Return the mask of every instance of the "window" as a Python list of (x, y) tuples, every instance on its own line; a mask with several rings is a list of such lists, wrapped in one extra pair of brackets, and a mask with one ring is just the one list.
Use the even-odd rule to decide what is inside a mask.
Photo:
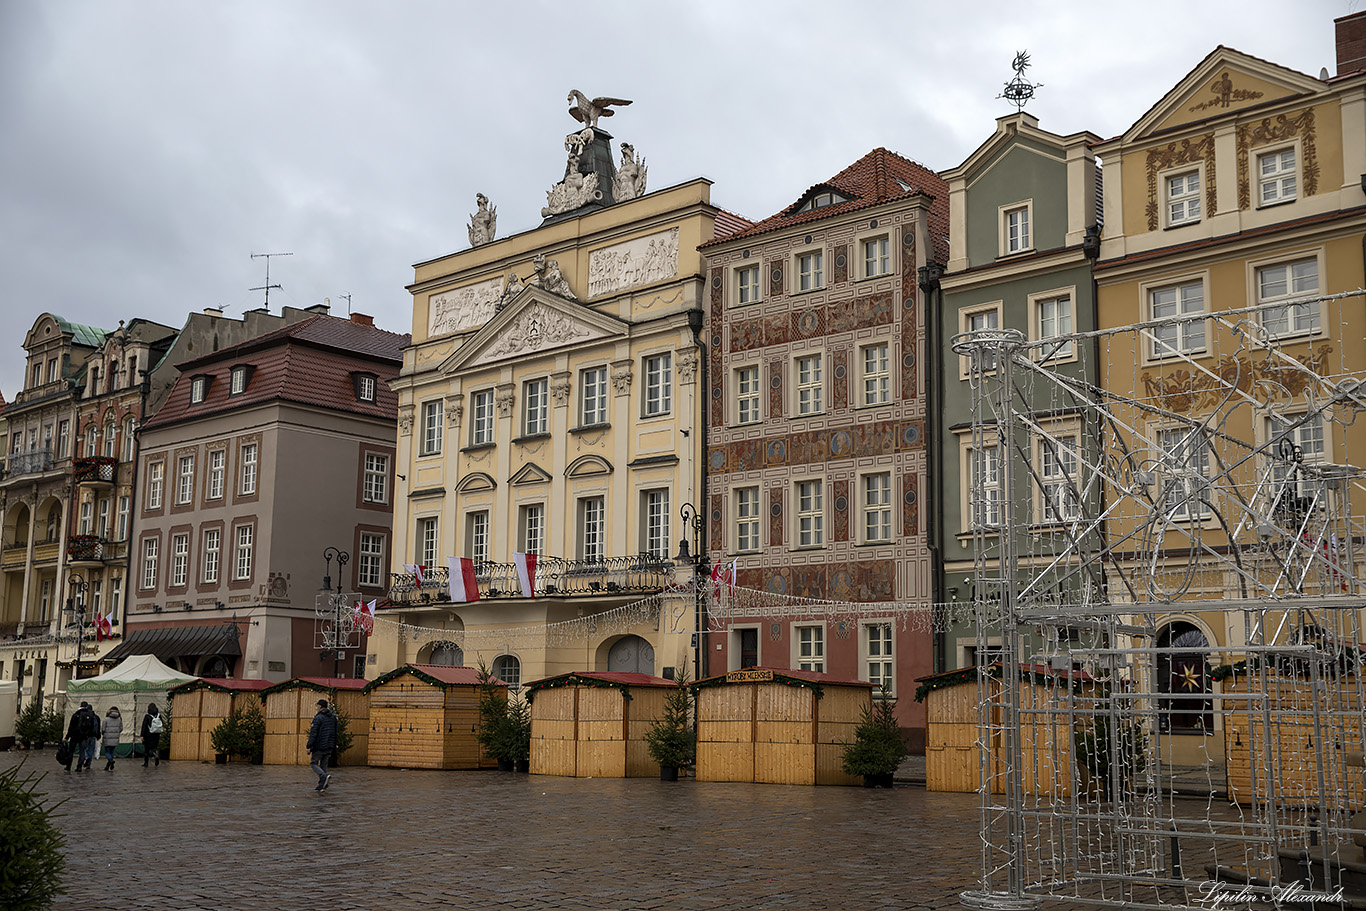
[(802, 547), (818, 547), (824, 545), (823, 534), (823, 482), (819, 480), (809, 480), (796, 483), (796, 496), (798, 509), (797, 520), (797, 546)]
[(1062, 340), (1073, 333), (1072, 301), (1069, 295), (1043, 297), (1033, 301), (1033, 305), (1037, 337), (1043, 344), (1040, 349), (1041, 355), (1044, 360), (1068, 358), (1073, 355), (1073, 344), (1070, 339)]
[(207, 499), (221, 499), (224, 494), (224, 483), (226, 459), (226, 450), (216, 449), (208, 452), (208, 480)]
[(590, 497), (579, 501), (579, 518), (580, 560), (590, 563), (601, 563), (604, 558), (604, 501), (602, 497)]
[(417, 563), (429, 567), (433, 566), (437, 563), (438, 543), (438, 519), (434, 517), (420, 518), (417, 523)]
[(544, 552), (545, 531), (544, 522), (544, 504), (534, 504), (520, 507), (519, 514), (521, 552), (531, 554), (540, 554)]
[(104, 456), (108, 458), (114, 458), (117, 451), (117, 441), (114, 424), (110, 422), (105, 425), (102, 451)]
[[(97, 430), (93, 423), (88, 426), (86, 433), (85, 448), (84, 456), (88, 458), (92, 458), (96, 456), (97, 450)], [(34, 445), (30, 445), (30, 450), (37, 447)]]
[(524, 411), (523, 436), (543, 435), (547, 433), (548, 419), (548, 379), (544, 378), (525, 383), (523, 391), (524, 399)]
[(889, 238), (886, 236), (864, 240), (861, 244), (864, 277), (872, 277), (889, 274), (890, 270)]
[(195, 376), (191, 381), (190, 399), (192, 404), (202, 403), (205, 399), (207, 386), (207, 377), (203, 376)]
[(797, 414), (802, 415), (817, 414), (823, 410), (822, 356), (818, 354), (810, 354), (796, 358), (797, 382), (796, 386), (797, 404)]
[(642, 508), (644, 523), (641, 549), (643, 553), (665, 561), (670, 558), (669, 513), (669, 490), (663, 489), (642, 492)]
[(90, 582), (90, 606), (92, 616), (99, 617), (103, 615), (102, 610), (102, 603), (103, 599), (102, 594), (103, 584), (101, 579), (95, 579)]
[(1003, 253), (1010, 254), (1031, 250), (1030, 212), (1030, 205), (1025, 205), (1004, 209), (1002, 214), (1003, 224)]
[(1273, 458), (1271, 475), (1274, 501), (1273, 513), (1285, 524), (1297, 527), (1303, 520), (1310, 504), (1299, 499), (1312, 496), (1314, 485), (1305, 484), (1300, 476), (1299, 465), (1323, 463), (1327, 452), (1322, 418), (1319, 414), (1271, 416), (1267, 420)]
[(1201, 313), (1203, 309), (1203, 283), (1199, 281), (1150, 290), (1151, 314), (1153, 320), (1174, 319), (1170, 323), (1154, 327), (1151, 331), (1153, 339), (1151, 352), (1154, 358), (1168, 357), (1178, 352), (1192, 352), (1203, 351), (1205, 347), (1205, 321), (1200, 319), (1177, 321), (1173, 318)]
[(736, 422), (740, 424), (754, 423), (761, 420), (760, 406), (761, 402), (761, 393), (759, 377), (759, 368), (756, 364), (738, 368), (734, 371), (736, 390)]
[(1158, 730), (1163, 733), (1207, 733), (1213, 730), (1213, 700), (1207, 696), (1210, 692), (1209, 642), (1203, 632), (1191, 623), (1178, 621), (1164, 628), (1157, 636), (1156, 679), (1158, 692), (1162, 694), (1158, 701)]
[(238, 395), (246, 391), (249, 369), (246, 365), (233, 367), (230, 376), (230, 395)]
[(893, 687), (893, 648), (892, 627), (890, 623), (875, 623), (864, 625), (866, 657), (866, 679), (875, 686), (880, 688), (884, 686), (890, 689)]
[(356, 389), (357, 399), (362, 402), (374, 402), (376, 398), (376, 377), (363, 374), (356, 377)]
[(47, 383), (56, 382), (59, 375), (59, 358), (52, 358), (47, 363)]
[(31, 369), (30, 382), (29, 387), (34, 388), (43, 384), (43, 366), (41, 362), (33, 364)]
[(815, 250), (799, 254), (797, 258), (798, 290), (803, 291), (817, 290), (824, 287), (823, 264), (823, 251)]
[(424, 456), (438, 454), (442, 451), (443, 417), (443, 401), (439, 399), (423, 403), (422, 408), (421, 441), (420, 454)]
[(863, 405), (887, 404), (890, 400), (890, 375), (889, 346), (886, 342), (862, 348), (863, 383)]
[(798, 670), (824, 672), (824, 628), (817, 626), (802, 626), (796, 628), (798, 653), (797, 658)]
[(471, 408), (472, 415), (470, 443), (474, 446), (486, 445), (494, 442), (494, 394), (492, 389), (473, 392)]
[(892, 539), (891, 476), (888, 472), (863, 475), (861, 479), (861, 500), (863, 519), (864, 541), (869, 543), (878, 542), (887, 542)]
[(976, 528), (993, 528), (1001, 525), (1002, 503), (1002, 484), (1000, 454), (998, 446), (990, 445), (969, 452), (970, 464), (970, 490), (969, 494), (972, 524)]
[(608, 423), (607, 404), (607, 366), (584, 369), (580, 375), (581, 425), (586, 426)]
[(493, 675), (513, 689), (520, 688), (520, 662), (518, 658), (508, 655), (498, 656), (494, 663)]
[[(1318, 289), (1318, 260), (1311, 258), (1256, 268), (1257, 298), (1259, 304), (1295, 298), (1316, 293)], [(1262, 310), (1261, 320), (1267, 330), (1278, 335), (1316, 333), (1320, 328), (1319, 304), (1316, 300)]]
[(221, 545), (221, 529), (206, 529), (203, 538), (203, 552), (202, 582), (212, 584), (219, 582), (220, 551)]
[(149, 468), (147, 495), (147, 507), (153, 510), (161, 508), (162, 504), (163, 481), (165, 464), (159, 461), (152, 463)]
[(488, 561), (489, 553), (490, 517), (487, 511), (470, 512), (466, 518), (466, 553), (477, 566)]
[(735, 495), (736, 547), (738, 551), (757, 551), (760, 546), (760, 522), (759, 487), (737, 488)]
[(155, 589), (157, 581), (157, 567), (159, 540), (155, 538), (146, 538), (143, 545), (143, 561), (142, 586), (143, 590)]
[(44, 579), (40, 588), (39, 613), (39, 620), (44, 621), (48, 620), (50, 615), (52, 592), (52, 584), (53, 580), (48, 579)]
[(236, 541), (234, 563), (234, 578), (238, 580), (251, 579), (252, 565), (254, 526), (250, 525), (241, 525), (236, 527)]
[(92, 530), (93, 512), (93, 502), (88, 499), (81, 501), (80, 508), (79, 533), (82, 535), (90, 535)]
[(172, 568), (169, 586), (174, 587), (183, 587), (187, 585), (189, 548), (189, 534), (177, 534), (172, 537)]
[(671, 410), (672, 382), (671, 354), (665, 353), (644, 358), (645, 386), (645, 416), (668, 414)]
[(1073, 437), (1062, 436), (1054, 438), (1039, 438), (1037, 461), (1041, 501), (1038, 520), (1043, 523), (1072, 522), (1080, 516), (1080, 506), (1076, 482), (1078, 463), (1077, 440)]
[(385, 504), (388, 500), (387, 485), (389, 459), (387, 455), (371, 453), (366, 453), (365, 458), (363, 485), (363, 501), (369, 503)]
[(176, 503), (181, 505), (191, 503), (193, 499), (194, 475), (194, 455), (186, 455), (178, 458), (177, 482)]
[(357, 579), (359, 587), (380, 587), (382, 583), (384, 555), (384, 536), (380, 534), (361, 533), (359, 545), (360, 558), (359, 558)]
[(101, 498), (98, 502), (96, 524), (96, 533), (98, 537), (103, 539), (108, 538), (109, 524), (109, 510), (110, 502), (108, 498)]
[(1205, 517), (1210, 514), (1211, 506), (1206, 501), (1209, 495), (1206, 480), (1209, 474), (1209, 448), (1204, 433), (1197, 428), (1173, 428), (1159, 431), (1158, 442), (1161, 450), (1160, 467), (1162, 473), (1160, 506), (1165, 518), (1181, 520)]
[(255, 495), (257, 488), (257, 474), (258, 444), (254, 443), (243, 444), (240, 453), (241, 458), (240, 475), (240, 495)]
[(113, 618), (112, 623), (118, 625), (122, 599), (122, 590), (123, 582), (122, 578), (116, 577), (111, 581), (110, 604), (109, 602), (110, 612)]
[[(987, 309), (960, 312), (960, 329), (964, 332), (980, 332), (994, 330), (1000, 327), (1001, 311), (997, 305)], [(983, 372), (995, 371), (996, 367), (996, 356), (994, 352), (976, 349), (970, 357), (961, 358), (960, 363), (963, 377), (969, 376), (978, 365)], [(980, 365), (972, 363), (978, 358), (982, 359)]]
[(808, 212), (831, 206), (848, 201), (847, 197), (831, 191), (825, 191), (813, 195), (809, 200), (800, 207), (799, 212)]
[(122, 461), (129, 462), (133, 460), (135, 447), (135, 435), (136, 427), (133, 417), (127, 417), (123, 424), (122, 453), (121, 457)]
[(115, 534), (115, 540), (120, 541), (126, 540), (129, 528), (130, 496), (125, 494), (119, 497), (117, 503)]
[(70, 420), (63, 420), (58, 423), (57, 450), (56, 456), (60, 458), (65, 458), (69, 455), (70, 437)]
[(1174, 226), (1197, 222), (1201, 219), (1201, 180), (1198, 170), (1169, 177), (1166, 180), (1168, 226)]
[(1259, 205), (1267, 205), (1293, 200), (1297, 197), (1296, 174), (1296, 153), (1293, 147), (1257, 156), (1259, 196)]
[(760, 298), (760, 268), (758, 264), (735, 268), (735, 272), (737, 287), (737, 304), (743, 304), (756, 303)]

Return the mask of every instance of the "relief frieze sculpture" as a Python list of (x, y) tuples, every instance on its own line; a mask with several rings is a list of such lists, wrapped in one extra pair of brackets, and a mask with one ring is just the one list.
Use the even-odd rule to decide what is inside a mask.
[(434, 295), (429, 300), (428, 336), (433, 337), (480, 327), (493, 316), (502, 294), (503, 278), (495, 278), (482, 282)]
[(1209, 88), (1214, 97), (1190, 107), (1189, 112), (1196, 112), (1216, 107), (1226, 109), (1235, 101), (1251, 100), (1263, 97), (1263, 92), (1235, 88), (1229, 73), (1226, 71), (1210, 83)]
[(538, 302), (532, 304), (510, 321), (500, 336), (485, 350), (483, 358), (494, 359), (533, 352), (589, 338), (592, 334), (587, 326), (572, 319), (568, 316)]
[(483, 193), (476, 193), (477, 212), (470, 215), (470, 223), (468, 227), (469, 240), (472, 247), (477, 247), (492, 241), (495, 235), (497, 218), (496, 207), (490, 207), (488, 198)]
[(589, 285), (588, 294), (590, 298), (612, 293), (675, 277), (678, 270), (678, 227), (593, 251), (589, 259)]
[(1252, 203), (1249, 161), (1252, 148), (1300, 136), (1303, 158), (1302, 167), (1304, 196), (1316, 195), (1320, 168), (1317, 161), (1315, 109), (1311, 107), (1299, 113), (1281, 114), (1274, 118), (1265, 118), (1258, 122), (1239, 125), (1237, 132), (1237, 157), (1239, 209), (1248, 209)]
[(1160, 226), (1158, 196), (1158, 172), (1185, 164), (1203, 161), (1205, 165), (1205, 218), (1214, 215), (1217, 209), (1214, 133), (1208, 133), (1194, 139), (1184, 139), (1148, 151), (1146, 162), (1148, 199), (1145, 211), (1149, 231), (1156, 231)]

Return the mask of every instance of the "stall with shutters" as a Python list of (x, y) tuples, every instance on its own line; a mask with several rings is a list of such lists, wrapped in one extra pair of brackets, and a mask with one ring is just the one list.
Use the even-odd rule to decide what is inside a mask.
[(363, 691), (369, 698), (370, 726), (366, 762), (372, 766), (443, 769), (495, 768), (497, 763), (483, 753), (477, 739), (479, 720), (479, 673), (475, 668), (410, 664), (398, 668), (371, 681)]
[(675, 682), (643, 673), (593, 671), (564, 674), (529, 683), (525, 693), (532, 706), (530, 773), (579, 777), (650, 777), (659, 775), (659, 765), (651, 760), (644, 735), (663, 713), (665, 696)]
[(202, 678), (175, 687), (169, 691), (171, 719), (170, 758), (178, 760), (214, 761), (216, 753), (211, 742), (212, 731), (236, 709), (244, 709), (252, 702), (260, 706), (260, 692), (271, 685), (269, 681), (228, 678)]
[(861, 785), (862, 777), (846, 775), (842, 770), (843, 745), (852, 741), (864, 708), (871, 707), (872, 685), (866, 681), (848, 680), (817, 672), (755, 667), (706, 678), (695, 683), (697, 723), (696, 778), (705, 781), (731, 781), (831, 785)]
[(261, 692), (264, 703), (265, 729), (264, 764), (308, 765), (312, 759), (307, 747), (307, 740), (319, 699), (327, 699), (344, 721), (352, 740), (350, 748), (340, 753), (340, 765), (367, 765), (370, 696), (364, 691), (367, 681), (353, 678), (297, 677), (268, 687)]

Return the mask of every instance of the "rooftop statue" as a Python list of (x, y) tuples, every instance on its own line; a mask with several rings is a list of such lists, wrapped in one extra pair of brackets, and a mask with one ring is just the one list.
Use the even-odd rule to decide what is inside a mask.
[(570, 91), (567, 100), (572, 103), (569, 112), (574, 118), (589, 128), (597, 128), (599, 118), (613, 115), (615, 111), (609, 110), (610, 106), (624, 106), (632, 104), (630, 100), (605, 97), (599, 97), (590, 100), (579, 90), (575, 89)]
[(598, 186), (598, 175), (594, 173), (583, 174), (579, 172), (579, 161), (586, 143), (592, 141), (592, 129), (586, 128), (579, 133), (570, 134), (566, 139), (565, 145), (568, 155), (565, 179), (547, 191), (548, 203), (541, 211), (542, 217), (564, 213), (601, 199), (602, 193)]
[(496, 232), (496, 207), (490, 207), (488, 198), (482, 192), (476, 195), (477, 211), (470, 216), (470, 223), (468, 227), (469, 240), (472, 247), (478, 247), (493, 240)]
[(623, 202), (644, 195), (646, 184), (646, 164), (643, 157), (637, 162), (634, 148), (631, 144), (622, 142), (620, 147), (622, 160), (620, 166), (617, 170), (613, 194), (615, 202)]
[(567, 281), (560, 272), (557, 261), (553, 259), (548, 259), (542, 254), (538, 254), (533, 260), (533, 268), (536, 272), (528, 281), (529, 285), (538, 286), (549, 292), (570, 300), (577, 300)]

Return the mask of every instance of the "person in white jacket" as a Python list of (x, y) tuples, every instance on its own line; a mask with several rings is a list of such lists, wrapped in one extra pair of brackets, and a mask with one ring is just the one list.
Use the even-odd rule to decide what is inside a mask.
[(119, 742), (123, 728), (123, 724), (119, 710), (116, 706), (111, 706), (102, 722), (101, 729), (101, 740), (103, 747), (103, 754), (106, 759), (105, 771), (113, 771), (115, 764), (115, 750)]

